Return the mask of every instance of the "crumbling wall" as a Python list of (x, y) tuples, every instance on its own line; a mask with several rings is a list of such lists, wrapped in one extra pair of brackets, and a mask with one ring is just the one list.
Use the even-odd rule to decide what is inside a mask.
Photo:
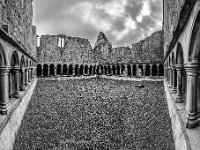
[[(40, 47), (38, 47), (37, 52), (37, 56), (38, 62), (42, 62), (63, 63), (81, 64), (88, 63), (94, 63), (93, 55), (94, 55), (90, 42), (86, 39), (76, 37), (72, 37), (63, 35), (42, 35), (40, 38)], [(59, 43), (59, 38), (63, 38), (64, 40), (64, 47), (60, 47), (58, 43)]]
[(163, 9), (164, 17), (163, 21), (164, 21), (163, 25), (164, 31), (164, 52), (165, 54), (172, 40), (173, 36), (173, 32), (175, 31), (178, 24), (179, 19), (180, 17), (180, 13), (183, 6), (185, 2), (185, 0), (163, 0), (164, 7)]
[(132, 45), (132, 51), (136, 52), (135, 53), (135, 62), (149, 63), (152, 62), (159, 62), (163, 61), (164, 56), (163, 51), (163, 31), (157, 31), (150, 36), (143, 40), (139, 41), (139, 42)]
[(24, 49), (34, 57), (36, 57), (36, 48), (37, 44), (36, 31), (36, 27), (32, 25), (33, 10), (32, 5), (32, 0), (0, 0), (0, 27), (4, 29), (8, 34), (11, 37), (23, 47), (24, 47)]

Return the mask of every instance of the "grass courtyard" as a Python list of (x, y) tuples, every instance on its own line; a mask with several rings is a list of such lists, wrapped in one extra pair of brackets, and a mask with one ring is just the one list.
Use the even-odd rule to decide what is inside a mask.
[[(68, 80), (47, 80), (39, 79), (35, 90), (16, 138), (14, 150), (98, 150), (174, 150), (174, 145), (172, 133), (171, 124), (164, 92), (163, 82), (155, 81), (143, 81), (139, 82), (133, 81), (121, 81), (106, 79), (90, 79)], [(144, 84), (144, 88), (134, 87), (139, 84)]]

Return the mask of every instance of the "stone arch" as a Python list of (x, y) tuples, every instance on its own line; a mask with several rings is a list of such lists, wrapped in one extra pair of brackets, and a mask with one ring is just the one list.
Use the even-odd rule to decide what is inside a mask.
[(23, 55), (22, 55), (20, 63), (19, 77), (20, 88), (23, 92), (25, 89), (25, 60)]
[(150, 76), (150, 65), (148, 64), (146, 64), (145, 71), (146, 75), (145, 73), (145, 76)]
[(67, 75), (67, 64), (64, 64), (63, 67), (63, 75)]
[(121, 69), (118, 63), (117, 66), (117, 70), (116, 74), (119, 75), (120, 75), (120, 71)]
[(45, 64), (43, 66), (43, 76), (46, 77), (48, 76), (48, 66), (49, 65)]
[(123, 63), (121, 66), (121, 73), (124, 74), (125, 74), (125, 67)]
[(159, 76), (164, 76), (164, 68), (163, 64), (159, 64)]
[(39, 78), (42, 74), (42, 68), (41, 64), (38, 64), (37, 67), (37, 75)]
[(128, 76), (131, 76), (131, 67), (129, 63), (127, 66), (128, 74)]
[(112, 74), (111, 73), (111, 69), (109, 64), (108, 66), (108, 75)]
[(93, 73), (96, 74), (97, 74), (97, 70), (95, 69), (97, 69), (95, 64), (93, 67)]
[(11, 61), (11, 66), (12, 68), (17, 67), (19, 67), (19, 57), (17, 52), (15, 50), (12, 54)]
[(143, 65), (141, 63), (138, 67), (140, 70), (141, 68), (142, 74), (141, 74), (143, 77)]
[(134, 63), (132, 70), (133, 77), (134, 76), (136, 76), (137, 67)]
[(85, 70), (84, 74), (87, 75), (88, 75), (88, 65), (85, 65)]
[(107, 73), (107, 66), (105, 65), (103, 66), (104, 70), (103, 68), (104, 72), (102, 73), (106, 75)]
[(155, 64), (153, 64), (152, 69), (152, 76), (157, 76), (157, 65)]
[(73, 65), (71, 63), (69, 66), (69, 75), (73, 75)]
[(55, 68), (54, 64), (50, 64), (50, 76), (54, 76), (55, 74)]
[(82, 65), (80, 65), (79, 74), (82, 75), (84, 74), (84, 66)]
[(190, 42), (189, 55), (188, 53), (189, 58), (188, 56), (189, 61), (196, 61), (200, 62), (200, 41), (199, 43), (200, 35), (200, 11), (199, 11), (195, 20), (192, 31)]
[(61, 64), (57, 64), (57, 69), (56, 67), (57, 72), (56, 70), (57, 74), (57, 75), (61, 75), (62, 74), (61, 71), (62, 73), (62, 68)]
[(89, 70), (89, 75), (93, 75), (93, 66), (91, 64)]
[(117, 74), (116, 73), (115, 65), (113, 63), (112, 68), (113, 75)]
[(3, 47), (0, 42), (0, 66), (7, 66), (7, 61), (4, 48)]
[(184, 64), (183, 53), (182, 46), (179, 42), (177, 46), (176, 57), (176, 64), (182, 64), (183, 65)]
[(75, 66), (75, 76), (78, 76), (79, 74), (79, 65), (77, 63)]

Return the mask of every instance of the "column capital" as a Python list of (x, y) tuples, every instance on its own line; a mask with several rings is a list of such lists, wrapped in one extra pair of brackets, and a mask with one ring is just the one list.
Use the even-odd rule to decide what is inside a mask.
[(190, 62), (186, 64), (185, 65), (185, 69), (188, 75), (191, 76), (197, 76), (198, 75), (199, 67), (200, 63), (198, 62)]
[(1, 68), (0, 66), (0, 74), (4, 74), (9, 73), (10, 69), (10, 68), (2, 66)]
[(176, 64), (176, 66), (175, 66), (177, 71), (181, 71), (183, 68), (184, 67), (183, 64)]

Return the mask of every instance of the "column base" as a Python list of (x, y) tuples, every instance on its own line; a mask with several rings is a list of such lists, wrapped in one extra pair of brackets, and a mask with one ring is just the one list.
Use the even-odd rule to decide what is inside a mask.
[(29, 83), (25, 83), (25, 86), (29, 85), (27, 84)]
[(172, 89), (172, 93), (176, 93), (177, 92), (177, 88), (173, 87)]
[(18, 91), (16, 92), (15, 92), (13, 97), (15, 98), (19, 98), (20, 96)]
[(181, 95), (177, 95), (176, 97), (176, 101), (174, 102), (179, 103), (183, 103), (183, 97)]
[(190, 113), (189, 112), (188, 117), (186, 125), (186, 128), (191, 128), (189, 129), (197, 127), (199, 125), (199, 121), (197, 119), (197, 113)]
[(21, 91), (25, 91), (25, 87), (21, 87), (21, 89), (20, 87)]

